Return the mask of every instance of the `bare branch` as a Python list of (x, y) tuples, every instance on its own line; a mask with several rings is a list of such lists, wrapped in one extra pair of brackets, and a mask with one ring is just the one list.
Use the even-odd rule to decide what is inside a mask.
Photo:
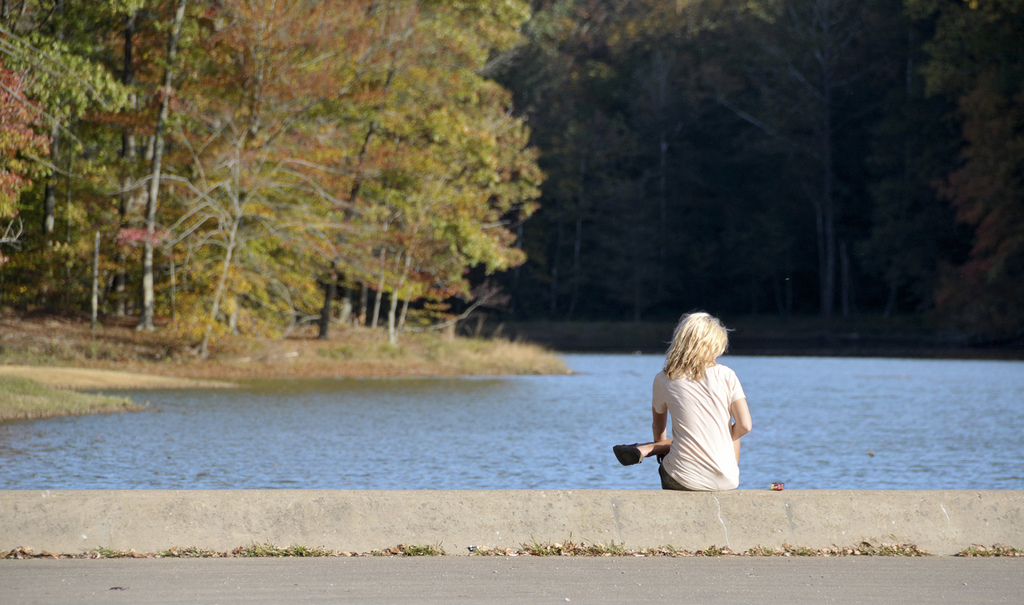
[(719, 92), (713, 98), (721, 105), (725, 107), (742, 119), (755, 126), (774, 138), (816, 159), (821, 159), (818, 152), (783, 135), (766, 123), (744, 111), (727, 100)]
[(0, 236), (0, 244), (10, 245), (16, 249), (20, 249), (20, 238), (23, 232), (23, 222), (20, 217), (16, 217), (10, 221)]

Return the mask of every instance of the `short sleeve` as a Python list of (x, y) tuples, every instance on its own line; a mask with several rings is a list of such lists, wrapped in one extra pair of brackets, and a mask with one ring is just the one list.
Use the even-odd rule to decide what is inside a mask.
[(652, 406), (653, 410), (660, 414), (666, 413), (667, 409), (668, 395), (665, 382), (666, 378), (663, 373), (659, 373), (655, 378), (653, 383)]
[(745, 394), (738, 378), (734, 372), (730, 369), (728, 380), (730, 394), (729, 403), (731, 403), (741, 399), (745, 399)]

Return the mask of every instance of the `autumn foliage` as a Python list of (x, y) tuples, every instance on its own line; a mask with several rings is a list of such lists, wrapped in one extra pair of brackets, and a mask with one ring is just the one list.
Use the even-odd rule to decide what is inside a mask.
[(48, 153), (48, 138), (34, 131), (33, 126), (39, 123), (39, 110), (24, 94), (24, 76), (8, 69), (0, 61), (0, 219), (8, 218), (17, 213), (15, 205), (21, 192), (32, 185), (30, 175), (34, 172), (38, 173), (40, 169), (36, 161)]
[(1020, 0), (685, 0), (458, 0), (93, 0), (89, 2), (0, 2), (0, 219), (20, 227), (3, 236), (0, 306), (49, 312), (87, 310), (91, 307), (93, 247), (98, 232), (97, 309), (100, 316), (156, 317), (199, 351), (224, 334), (278, 335), (316, 321), (326, 335), (330, 320), (387, 329), (392, 343), (402, 331), (445, 328), (482, 305), (530, 319), (670, 320), (694, 307), (724, 314), (818, 315), (831, 327), (843, 327), (855, 315), (922, 315), (989, 340), (1018, 340), (1024, 329), (1024, 178), (1022, 37), (1024, 13)]
[[(25, 13), (40, 19), (18, 39), (27, 48), (35, 35), (80, 36), (62, 57), (70, 64), (86, 59), (119, 81), (114, 94), (72, 102), (79, 110), (60, 113), (74, 142), (65, 140), (49, 164), (68, 168), (47, 178), (45, 190), (21, 198), (26, 212), (39, 212), (32, 196), (46, 196), (44, 223), (65, 212), (68, 235), (59, 262), (76, 269), (60, 276), (54, 247), (37, 246), (33, 237), (8, 271), (8, 284), (43, 275), (48, 287), (5, 291), (6, 305), (55, 307), (54, 282), (65, 277), (65, 302), (80, 296), (84, 233), (103, 233), (104, 310), (132, 312), (140, 248), (153, 249), (157, 312), (199, 347), (229, 330), (269, 336), (324, 313), (343, 313), (331, 303), (357, 299), (351, 321), (389, 320), (392, 336), (402, 324), (444, 321), (454, 300), (472, 298), (471, 269), (486, 275), (524, 262), (513, 231), (534, 209), (541, 176), (523, 119), (513, 115), (510, 93), (481, 74), (490, 57), (518, 40), (517, 27), (530, 15), (525, 2), (441, 2), (338, 0), (124, 2), (108, 0), (95, 12)], [(28, 121), (22, 130), (9, 129), (10, 145), (28, 146)], [(70, 192), (65, 199), (51, 194), (60, 189)]]

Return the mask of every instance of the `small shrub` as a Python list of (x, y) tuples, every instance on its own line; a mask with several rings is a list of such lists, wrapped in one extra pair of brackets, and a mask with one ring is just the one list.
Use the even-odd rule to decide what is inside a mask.
[(220, 556), (217, 552), (211, 550), (194, 547), (189, 547), (181, 549), (177, 547), (172, 548), (158, 553), (160, 557), (171, 558), (208, 558)]
[(695, 552), (699, 556), (715, 557), (736, 554), (727, 547), (718, 547), (714, 545), (709, 547)]
[(534, 540), (529, 544), (522, 544), (521, 553), (536, 556), (627, 556), (637, 553), (625, 549), (624, 544), (611, 542), (605, 545), (595, 544), (589, 544), (582, 542), (576, 543), (571, 538), (564, 542), (545, 543)]
[(437, 545), (418, 546), (416, 545), (399, 545), (398, 548), (407, 556), (440, 556), (446, 554), (439, 542)]
[(402, 356), (402, 349), (398, 346), (387, 343), (383, 343), (378, 346), (378, 354), (382, 357), (389, 359), (396, 359)]
[(317, 353), (319, 356), (334, 360), (347, 360), (355, 357), (355, 352), (349, 345), (342, 345), (340, 346), (317, 349)]
[(311, 548), (299, 545), (295, 545), (285, 548), (279, 548), (272, 544), (254, 544), (247, 547), (239, 547), (232, 551), (233, 555), (241, 557), (315, 557), (332, 556), (334, 552), (318, 548)]
[(960, 551), (956, 556), (965, 557), (1024, 557), (1024, 551), (1016, 548), (1001, 544), (996, 544), (991, 547), (987, 547), (982, 545), (973, 545)]

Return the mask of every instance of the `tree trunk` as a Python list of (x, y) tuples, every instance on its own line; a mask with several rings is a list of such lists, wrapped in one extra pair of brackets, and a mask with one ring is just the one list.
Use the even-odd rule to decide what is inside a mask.
[[(127, 282), (127, 257), (123, 246), (118, 245), (116, 257), (116, 264), (117, 268), (113, 285), (115, 308), (116, 317), (122, 317), (127, 313), (126, 302), (124, 294)], [(137, 11), (126, 17), (124, 32), (124, 57), (122, 77), (122, 83), (128, 86), (134, 82), (133, 51), (135, 26)], [(128, 216), (130, 204), (133, 195), (134, 183), (130, 175), (126, 174), (122, 180), (122, 191), (119, 197), (118, 213), (119, 219), (119, 225), (122, 230), (128, 227)], [(130, 129), (126, 127), (122, 133), (122, 143), (121, 158), (129, 164), (125, 171), (131, 171), (131, 164), (137, 156), (136, 140)], [(135, 107), (136, 96), (132, 94), (132, 106)]]
[[(520, 298), (520, 293), (521, 265), (517, 265), (513, 270), (513, 276), (512, 295), (509, 308), (510, 314), (516, 314), (518, 302)], [(520, 250), (522, 249), (523, 229), (522, 221), (517, 226), (515, 248)], [(406, 298), (406, 303), (408, 302)]]
[(639, 251), (640, 243), (637, 235), (635, 226), (631, 226), (630, 231), (630, 248), (631, 264), (633, 267), (632, 274), (630, 279), (632, 292), (631, 293), (633, 316), (634, 323), (640, 323), (642, 315), (642, 281), (641, 277), (643, 269), (642, 264), (641, 255)]
[(386, 250), (382, 249), (381, 252), (381, 273), (376, 293), (371, 326), (370, 327), (375, 329), (378, 325), (380, 310), (385, 282), (385, 274)]
[[(44, 243), (48, 247), (54, 243), (56, 204), (56, 197), (58, 173), (56, 170), (48, 177), (44, 192), (43, 225)], [(50, 149), (50, 160), (54, 167), (59, 166), (60, 146), (60, 122), (55, 118), (51, 122), (50, 136), (51, 140)], [(65, 37), (62, 17), (64, 12), (64, 0), (54, 0), (51, 15), (56, 14), (58, 26), (54, 36), (57, 40), (62, 42)]]
[(578, 303), (580, 284), (582, 277), (581, 248), (582, 232), (582, 217), (578, 216), (575, 225), (575, 232), (573, 250), (573, 278), (569, 308), (567, 314), (567, 320), (572, 321)]
[(399, 332), (403, 331), (406, 324), (407, 315), (409, 307), (409, 300), (411, 296), (411, 286), (406, 286), (406, 294), (403, 300), (402, 310), (400, 316), (398, 327)]
[[(153, 152), (146, 208), (146, 236), (143, 247), (142, 305), (138, 329), (153, 330), (154, 292), (153, 260), (156, 216), (164, 147), (163, 132), (169, 115), (175, 60), (181, 27), (184, 17), (187, 0), (179, 0), (173, 20), (168, 40), (166, 65), (160, 95), (160, 106), (155, 126), (153, 141)], [(203, 341), (203, 351), (204, 355), (209, 334), (209, 329)]]
[(398, 304), (397, 287), (390, 296), (390, 301), (388, 315), (388, 335), (390, 345), (397, 345), (397, 333), (396, 329), (397, 323), (397, 310)]
[[(44, 240), (47, 246), (52, 246), (55, 230), (57, 179), (59, 175), (55, 172), (47, 180), (44, 192), (43, 217), (43, 230)], [(50, 152), (50, 161), (55, 166), (59, 166), (60, 140), (61, 134), (59, 121), (54, 120), (51, 126), (50, 135), (51, 139)]]
[(208, 346), (217, 317), (220, 311), (220, 303), (226, 290), (227, 282), (233, 258), (233, 253), (236, 246), (236, 242), (239, 220), (234, 218), (229, 232), (225, 250), (225, 255), (222, 265), (221, 272), (214, 298), (211, 305), (211, 309), (200, 347), (200, 355), (204, 358), (208, 356)]
[(368, 286), (365, 281), (360, 281), (360, 287), (359, 304), (357, 320), (359, 325), (366, 325), (368, 320), (368, 297), (369, 291)]
[(852, 302), (852, 290), (850, 272), (850, 262), (847, 244), (845, 240), (840, 243), (840, 259), (841, 281), (842, 313), (844, 318), (849, 318), (851, 314)]
[(564, 236), (562, 218), (559, 209), (560, 203), (556, 200), (556, 229), (555, 250), (552, 258), (551, 275), (550, 304), (550, 312), (553, 316), (557, 313), (558, 303), (559, 275), (559, 267), (561, 260), (562, 245)]
[(337, 289), (338, 273), (336, 264), (332, 269), (327, 283), (324, 284), (325, 295), (320, 317), (318, 338), (322, 340), (328, 340), (330, 320), (333, 302), (337, 294)]
[(339, 324), (345, 324), (349, 322), (353, 314), (353, 307), (351, 297), (351, 293), (347, 288), (343, 288), (343, 295), (341, 299), (341, 308), (339, 314)]
[(834, 193), (832, 158), (833, 149), (831, 115), (831, 101), (832, 85), (830, 81), (830, 71), (827, 67), (823, 69), (823, 93), (824, 93), (822, 122), (822, 152), (823, 174), (822, 197), (822, 215), (824, 231), (824, 262), (821, 279), (821, 316), (832, 317), (835, 295), (836, 251)]
[(890, 278), (888, 286), (889, 286), (886, 304), (883, 313), (883, 318), (890, 318), (895, 310), (897, 298), (898, 286), (898, 281), (894, 278)]
[(171, 282), (170, 286), (170, 297), (171, 317), (172, 325), (177, 326), (176, 305), (176, 263), (172, 256), (170, 260), (170, 278)]
[(659, 200), (658, 250), (659, 254), (659, 296), (664, 288), (665, 278), (665, 272), (667, 268), (667, 247), (668, 241), (667, 222), (668, 218), (667, 213), (668, 198), (667, 189), (667, 158), (668, 144), (666, 136), (662, 131), (660, 142)]
[[(72, 234), (72, 213), (71, 208), (72, 198), (70, 177), (66, 176), (64, 180), (65, 190), (65, 241), (66, 249), (70, 249)], [(76, 261), (72, 261), (65, 264), (65, 293), (64, 308), (65, 312), (71, 312), (72, 286), (72, 268)], [(68, 175), (72, 174), (72, 153), (66, 153), (65, 172)]]
[(95, 330), (98, 324), (99, 277), (100, 244), (101, 240), (100, 230), (96, 230), (95, 236), (93, 256), (92, 279), (91, 304), (91, 329)]
[(567, 320), (572, 321), (578, 304), (580, 284), (582, 280), (581, 246), (582, 234), (582, 217), (584, 198), (586, 170), (586, 159), (581, 157), (579, 176), (579, 193), (576, 205), (576, 213), (575, 230), (573, 246), (573, 273), (569, 307), (567, 314)]
[[(124, 317), (127, 312), (127, 302), (125, 298), (125, 293), (127, 282), (127, 257), (124, 246), (116, 242), (117, 247), (116, 258), (116, 273), (114, 279), (113, 288), (115, 308), (114, 312), (117, 317)], [(119, 225), (122, 230), (128, 227), (129, 198), (127, 192), (121, 194), (118, 207)], [(125, 179), (122, 184), (126, 189), (131, 182), (131, 179)]]
[(398, 293), (405, 284), (411, 265), (411, 257), (407, 252), (405, 255), (405, 262), (402, 274), (398, 284), (395, 287), (390, 297), (390, 305), (388, 317), (389, 342), (393, 345), (397, 345), (396, 316), (396, 312), (398, 300)]

